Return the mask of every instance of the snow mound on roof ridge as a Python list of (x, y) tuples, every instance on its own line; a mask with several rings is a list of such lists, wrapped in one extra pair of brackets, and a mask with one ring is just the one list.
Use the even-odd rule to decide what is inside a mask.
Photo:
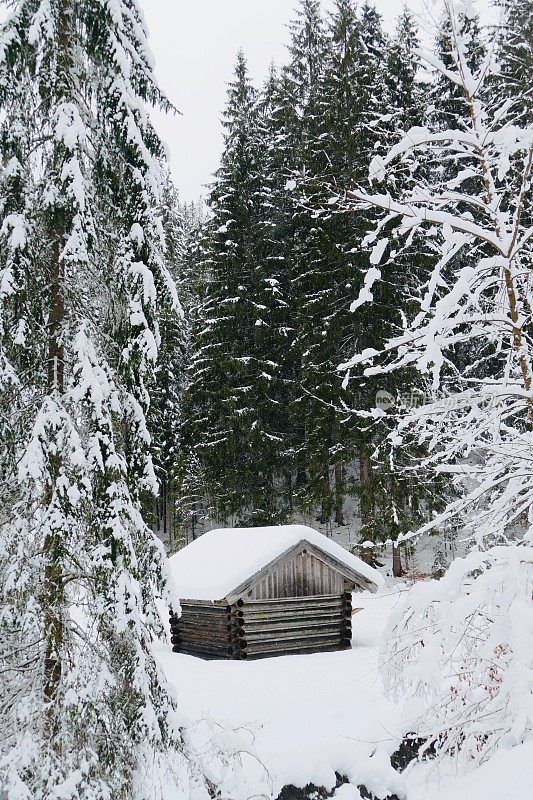
[(302, 525), (286, 525), (251, 528), (222, 528), (211, 530), (188, 545), (170, 558), (171, 572), (179, 598), (212, 601), (221, 600), (233, 591), (241, 584), (284, 552), (303, 540), (320, 548), (378, 586), (382, 585), (384, 579), (378, 572), (340, 545), (312, 528)]

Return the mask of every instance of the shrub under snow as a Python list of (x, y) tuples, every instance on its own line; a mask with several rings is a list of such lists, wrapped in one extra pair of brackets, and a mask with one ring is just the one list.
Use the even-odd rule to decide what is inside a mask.
[(391, 695), (398, 699), (407, 697), (412, 731), (428, 740), (423, 750), (434, 749), (437, 756), (453, 756), (462, 768), (482, 763), (498, 749), (513, 746), (533, 737), (533, 547), (513, 545), (475, 553), (454, 562), (443, 579), (416, 585), (392, 615), (384, 645), (383, 668), (386, 686)]

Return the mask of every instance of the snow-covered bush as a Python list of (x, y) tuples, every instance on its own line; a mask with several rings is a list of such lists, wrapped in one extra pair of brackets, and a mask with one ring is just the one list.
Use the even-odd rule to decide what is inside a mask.
[(438, 756), (451, 755), (464, 767), (482, 763), (498, 748), (513, 746), (533, 737), (533, 548), (515, 545), (476, 552), (454, 562), (443, 579), (416, 585), (392, 615), (384, 645), (382, 668), (386, 685), (391, 695), (398, 699), (409, 698), (407, 707), (411, 730), (427, 740), (424, 750), (432, 749)]

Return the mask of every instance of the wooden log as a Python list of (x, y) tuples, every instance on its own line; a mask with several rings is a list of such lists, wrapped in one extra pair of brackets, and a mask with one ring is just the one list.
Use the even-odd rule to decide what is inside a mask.
[(216, 642), (224, 643), (232, 641), (232, 636), (227, 631), (222, 634), (205, 633), (198, 631), (192, 631), (186, 628), (182, 628), (177, 637), (182, 641), (188, 641), (209, 642), (218, 643)]
[(238, 626), (237, 630), (239, 637), (245, 634), (265, 634), (275, 632), (288, 632), (293, 631), (298, 632), (304, 630), (329, 630), (333, 628), (343, 630), (347, 627), (344, 619), (341, 618), (333, 619), (326, 618), (321, 620), (311, 619), (303, 621), (299, 620), (276, 622), (263, 621), (259, 622), (255, 621), (243, 622), (243, 625)]
[(235, 623), (234, 628), (253, 626), (260, 628), (281, 625), (289, 626), (292, 625), (301, 627), (314, 622), (322, 624), (340, 624), (344, 619), (337, 615), (323, 616), (318, 617), (312, 616), (306, 618), (302, 618), (294, 616), (282, 616), (277, 615), (262, 618), (252, 617), (245, 617), (241, 623)]
[(195, 604), (182, 604), (181, 607), (182, 614), (187, 613), (193, 613), (205, 615), (220, 616), (230, 613), (231, 607), (226, 605), (220, 606), (207, 606)]
[(197, 628), (204, 628), (211, 631), (222, 630), (222, 629), (226, 630), (227, 626), (232, 624), (232, 620), (224, 619), (214, 622), (204, 618), (198, 617), (181, 617), (179, 628), (185, 625)]
[(183, 609), (184, 606), (198, 606), (207, 609), (225, 609), (229, 606), (225, 600), (217, 601), (211, 601), (201, 600), (190, 598), (192, 599), (180, 599), (180, 605)]
[(351, 636), (341, 631), (331, 631), (331, 630), (298, 635), (284, 634), (278, 633), (260, 637), (248, 635), (234, 639), (234, 645), (244, 648), (250, 646), (261, 645), (262, 643), (269, 644), (279, 642), (295, 642), (307, 642), (311, 641), (316, 642), (326, 639), (343, 639), (347, 641), (351, 641)]
[(226, 619), (214, 622), (208, 619), (192, 618), (182, 618), (180, 621), (179, 628), (184, 627), (196, 628), (205, 630), (222, 631), (222, 630), (226, 631), (231, 622)]
[(266, 604), (272, 605), (277, 604), (281, 605), (298, 604), (304, 602), (331, 602), (341, 600), (351, 600), (351, 593), (347, 592), (338, 595), (314, 595), (280, 598), (274, 598), (267, 600), (262, 599), (242, 598), (238, 600), (236, 605), (241, 608), (243, 605), (258, 606)]
[(342, 618), (348, 616), (341, 607), (326, 610), (313, 608), (290, 611), (279, 611), (276, 609), (261, 611), (249, 611), (246, 609), (238, 612), (237, 618), (247, 621), (255, 621), (268, 620), (275, 621), (292, 620), (296, 622), (299, 620), (312, 619)]
[(349, 601), (341, 595), (333, 595), (330, 597), (323, 598), (317, 597), (289, 597), (289, 598), (266, 600), (239, 600), (237, 604), (237, 608), (243, 608), (251, 609), (258, 611), (275, 608), (288, 610), (298, 608), (326, 608), (335, 607), (343, 605), (348, 605)]
[(349, 643), (344, 639), (337, 636), (315, 640), (311, 639), (303, 640), (297, 642), (285, 641), (263, 642), (239, 648), (246, 653), (248, 657), (260, 653), (268, 654), (276, 652), (298, 652), (304, 650), (311, 652), (321, 652), (324, 648), (331, 647), (335, 647), (341, 649), (347, 648)]
[(209, 642), (193, 640), (181, 640), (176, 646), (180, 648), (180, 651), (187, 650), (195, 650), (199, 652), (226, 653), (234, 652), (234, 645), (230, 642)]
[(193, 636), (181, 635), (177, 637), (179, 640), (179, 644), (193, 643), (199, 647), (206, 648), (221, 649), (225, 649), (229, 646), (233, 646), (234, 644), (233, 640), (229, 638), (221, 639), (199, 639)]
[(351, 610), (341, 604), (322, 606), (315, 607), (307, 605), (303, 606), (279, 607), (272, 607), (266, 606), (261, 608), (257, 608), (245, 606), (237, 612), (237, 616), (244, 615), (242, 616), (259, 617), (266, 615), (272, 615), (283, 616), (288, 615), (297, 616), (303, 614), (311, 615), (321, 613), (326, 614), (339, 613), (345, 614), (348, 610), (351, 616)]
[(264, 645), (267, 646), (275, 645), (282, 642), (283, 644), (292, 643), (296, 646), (302, 646), (302, 643), (320, 644), (320, 642), (327, 640), (342, 640), (348, 638), (339, 630), (329, 631), (311, 634), (303, 633), (298, 635), (290, 634), (273, 634), (269, 636), (239, 638), (236, 642), (240, 648), (246, 649), (249, 647), (256, 648)]
[(349, 638), (350, 633), (338, 627), (333, 628), (330, 627), (326, 628), (316, 628), (299, 631), (291, 630), (281, 630), (263, 632), (245, 631), (234, 637), (235, 641), (244, 641), (253, 642), (285, 640), (297, 640), (307, 638), (313, 638), (334, 635)]
[(296, 650), (281, 649), (277, 651), (263, 652), (257, 652), (251, 653), (245, 652), (234, 657), (244, 660), (258, 660), (264, 658), (313, 654), (319, 652), (323, 653), (332, 652), (336, 652), (351, 649), (351, 645), (338, 645), (334, 644), (321, 647), (320, 650), (313, 648), (304, 648)]
[(181, 649), (194, 649), (200, 651), (222, 652), (223, 653), (228, 652), (230, 648), (235, 648), (235, 644), (232, 642), (208, 642), (200, 640), (188, 639), (181, 639), (173, 646), (177, 646)]
[(339, 603), (335, 605), (321, 606), (317, 607), (306, 605), (298, 607), (296, 606), (287, 607), (267, 606), (261, 608), (245, 606), (235, 612), (232, 616), (257, 617), (261, 617), (265, 615), (278, 616), (291, 616), (325, 614), (349, 614), (351, 617), (351, 608)]
[(183, 623), (179, 629), (179, 633), (186, 632), (202, 637), (219, 636), (228, 636), (232, 632), (227, 630), (227, 626), (222, 626), (217, 628), (199, 625), (190, 625), (187, 623)]
[(231, 608), (240, 609), (248, 608), (251, 609), (260, 610), (264, 608), (274, 608), (285, 609), (309, 607), (318, 608), (337, 607), (341, 605), (346, 606), (351, 606), (351, 601), (340, 595), (334, 595), (326, 598), (304, 597), (276, 599), (276, 598), (257, 600), (245, 600), (241, 601)]
[(194, 649), (179, 649), (173, 651), (176, 652), (202, 659), (203, 660), (232, 660), (236, 658), (234, 654), (229, 652), (225, 653), (214, 653), (202, 651), (198, 651)]
[(231, 618), (229, 614), (218, 615), (196, 613), (194, 612), (184, 612), (178, 621), (187, 620), (196, 620), (215, 625), (227, 621)]
[(195, 616), (200, 616), (204, 618), (223, 618), (228, 616), (232, 612), (225, 609), (220, 611), (203, 610), (201, 607), (184, 607), (182, 610), (181, 617), (190, 615)]

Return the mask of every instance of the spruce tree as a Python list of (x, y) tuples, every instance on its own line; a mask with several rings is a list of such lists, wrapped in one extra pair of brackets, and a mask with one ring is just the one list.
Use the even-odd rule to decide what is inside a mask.
[(285, 519), (294, 512), (299, 488), (306, 481), (299, 469), (302, 456), (302, 429), (299, 411), (296, 402), (300, 396), (299, 385), (300, 356), (298, 350), (297, 308), (298, 296), (294, 283), (295, 241), (294, 197), (290, 188), (294, 182), (294, 173), (297, 154), (298, 126), (293, 83), (283, 70), (279, 75), (272, 69), (260, 99), (262, 138), (265, 144), (264, 163), (264, 183), (260, 196), (260, 227), (263, 246), (263, 268), (272, 290), (274, 303), (270, 302), (268, 315), (270, 332), (275, 331), (269, 342), (271, 358), (277, 365), (277, 380), (275, 385), (276, 427), (279, 443), (276, 467), (279, 517)]
[[(371, 454), (370, 479), (368, 486), (370, 513), (363, 534), (376, 543), (392, 540), (419, 524), (423, 518), (422, 510), (438, 503), (439, 489), (435, 484), (429, 492), (423, 481), (412, 479), (405, 470), (409, 452), (396, 451), (389, 435), (395, 415), (389, 413), (385, 416), (366, 424)], [(376, 344), (400, 332), (404, 319), (417, 311), (416, 297), (431, 268), (433, 253), (421, 236), (415, 238), (406, 245), (393, 236), (388, 242), (389, 228), (385, 222), (379, 238), (371, 242), (383, 255), (370, 258), (381, 275), (372, 289), (373, 302), (368, 311), (374, 324), (372, 328)], [(394, 33), (387, 47), (383, 114), (376, 124), (380, 135), (379, 150), (396, 145), (412, 128), (423, 124), (425, 109), (424, 88), (419, 76), (418, 33), (412, 13), (407, 8), (399, 15)], [(380, 390), (389, 392), (401, 404), (415, 402), (425, 391), (424, 382), (411, 370), (406, 369), (382, 380), (363, 379), (365, 391), (375, 398)], [(395, 176), (395, 190), (405, 191), (414, 181), (407, 167), (402, 175), (399, 171)], [(393, 572), (398, 577), (402, 572), (399, 548), (393, 548)]]
[(279, 515), (275, 482), (283, 441), (279, 430), (280, 406), (276, 398), (281, 366), (275, 359), (279, 339), (284, 335), (278, 312), (282, 302), (275, 270), (269, 257), (270, 231), (262, 215), (268, 200), (265, 161), (266, 148), (257, 94), (250, 83), (244, 56), (239, 53), (234, 80), (230, 85), (224, 118), (225, 149), (210, 199), (212, 213), (205, 250), (208, 279), (205, 302), (200, 310), (192, 364), (188, 405), (192, 408), (189, 439), (193, 441), (205, 479), (212, 486), (212, 504), (220, 520), (266, 522), (275, 520)]
[(156, 490), (146, 423), (150, 382), (159, 345), (158, 304), (163, 296), (175, 304), (173, 285), (162, 258), (163, 244), (157, 210), (163, 148), (150, 122), (145, 104), (168, 107), (155, 83), (143, 19), (136, 0), (116, 0), (112, 6), (99, 0), (18, 0), (0, 31), (1, 172), (0, 177), (0, 370), (1, 415), (0, 586), (0, 792), (8, 797), (157, 798), (163, 795), (162, 782), (181, 748), (173, 696), (152, 654), (152, 641), (160, 629), (153, 597), (164, 590), (164, 558), (161, 546), (139, 513), (142, 494)]
[(182, 405), (190, 353), (190, 339), (189, 296), (186, 273), (189, 250), (189, 223), (185, 211), (180, 208), (178, 195), (168, 178), (163, 193), (160, 215), (165, 237), (165, 255), (169, 270), (179, 291), (180, 303), (184, 306), (177, 312), (170, 298), (165, 298), (161, 304), (159, 314), (160, 341), (158, 362), (155, 371), (148, 422), (152, 445), (154, 468), (158, 483), (158, 493), (148, 510), (154, 530), (170, 550), (174, 549), (177, 530), (176, 504), (177, 500), (177, 478), (180, 461), (183, 420)]
[[(365, 436), (358, 421), (344, 410), (361, 402), (355, 381), (344, 391), (336, 367), (353, 344), (353, 337), (373, 339), (375, 326), (361, 315), (356, 318), (349, 311), (359, 292), (360, 282), (369, 261), (361, 243), (370, 226), (368, 216), (330, 213), (339, 198), (365, 176), (378, 138), (377, 123), (383, 112), (384, 86), (383, 82), (385, 39), (377, 12), (370, 3), (365, 3), (358, 15), (351, 0), (338, 0), (331, 15), (322, 72), (315, 91), (316, 101), (309, 114), (310, 144), (306, 144), (307, 162), (300, 189), (299, 218), (301, 225), (302, 253), (297, 285), (300, 296), (299, 333), (302, 355), (302, 405), (306, 427), (306, 453), (309, 481), (308, 495), (311, 503), (319, 506), (319, 518), (324, 524), (344, 524), (344, 501), (351, 488), (347, 479), (348, 467), (358, 456), (361, 467), (361, 485), (366, 488), (369, 482), (367, 466), (370, 457)], [(362, 517), (368, 517), (366, 497), (361, 497)]]

